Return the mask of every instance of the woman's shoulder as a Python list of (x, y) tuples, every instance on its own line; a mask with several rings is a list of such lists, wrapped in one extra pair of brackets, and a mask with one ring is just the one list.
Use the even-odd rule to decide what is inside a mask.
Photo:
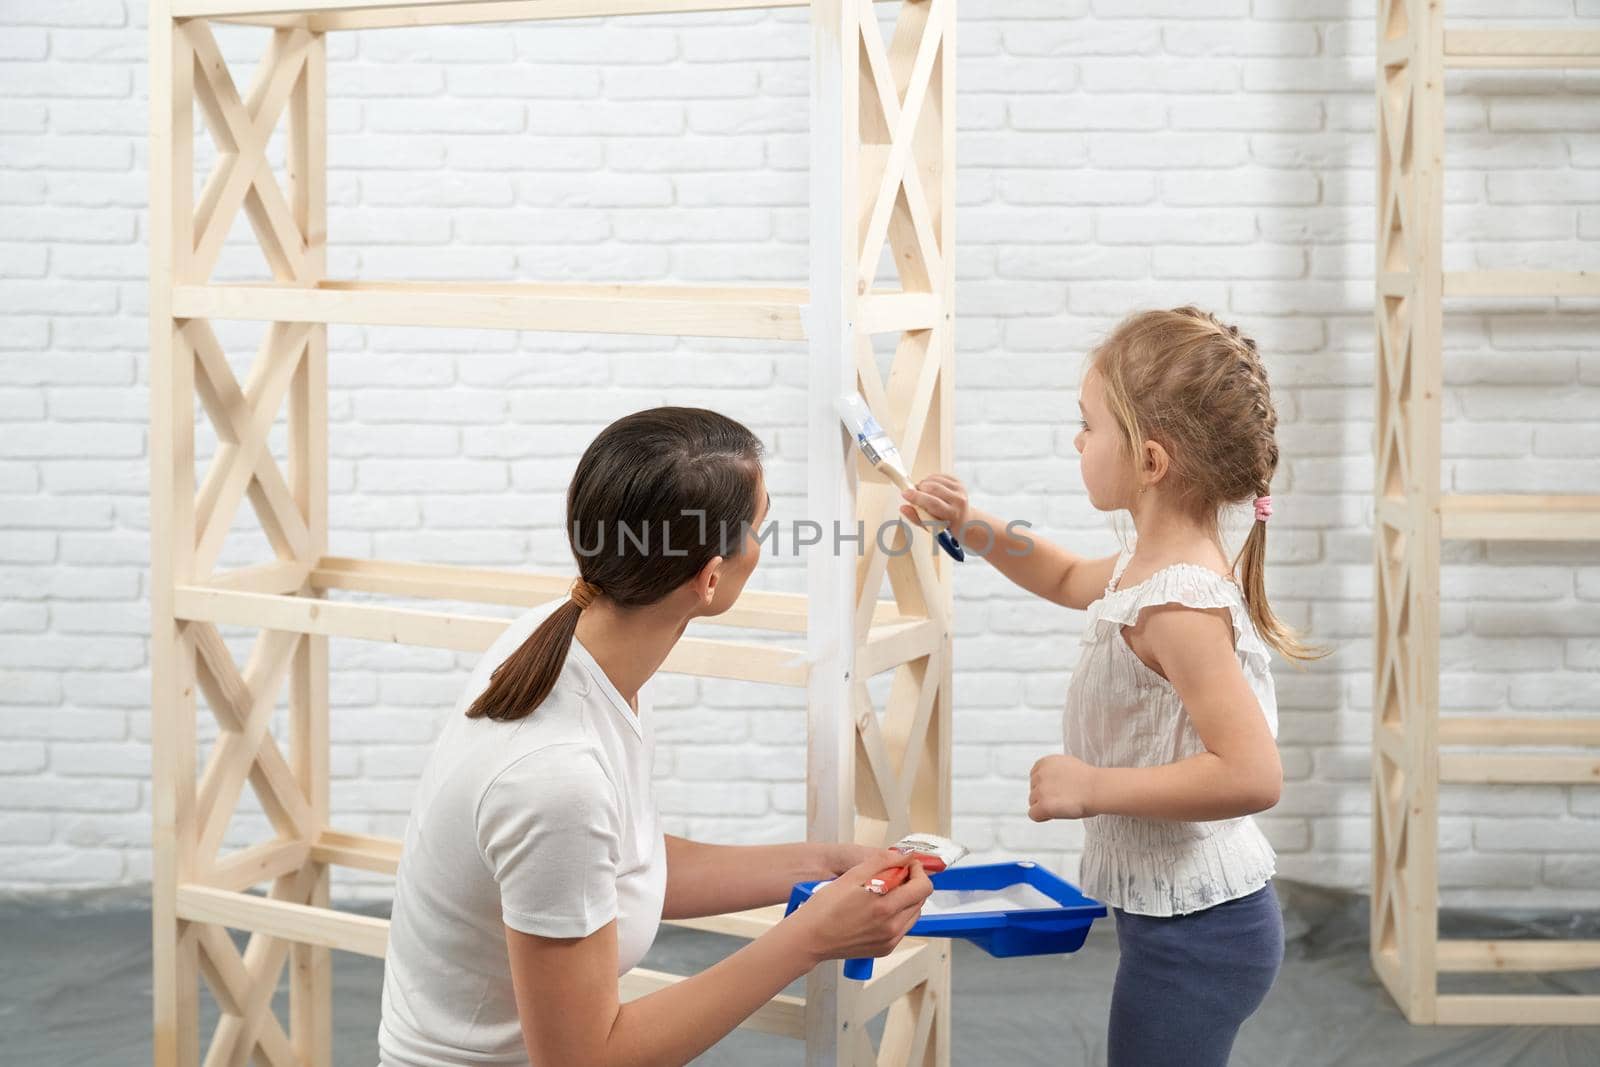
[(589, 738), (553, 740), (529, 746), (521, 746), (505, 753), (485, 779), (485, 788), (508, 781), (531, 783), (554, 781), (612, 785), (601, 749)]
[(475, 822), (503, 820), (548, 822), (553, 818), (590, 818), (596, 811), (615, 812), (619, 806), (618, 791), (599, 749), (588, 741), (564, 741), (509, 751), (479, 773), (475, 785)]
[(566, 692), (558, 685), (533, 713), (511, 722), (468, 717), (462, 712), (439, 734), (437, 757), (463, 779), (477, 782), (480, 790), (486, 789), (495, 779), (517, 766), (523, 774), (602, 764), (599, 741), (588, 727), (582, 707), (582, 694)]

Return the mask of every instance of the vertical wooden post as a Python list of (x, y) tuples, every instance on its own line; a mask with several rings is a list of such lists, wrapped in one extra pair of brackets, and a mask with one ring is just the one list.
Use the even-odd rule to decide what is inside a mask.
[(1437, 864), (1439, 769), (1438, 711), (1440, 658), (1439, 625), (1442, 467), (1443, 243), (1445, 114), (1444, 13), (1442, 1), (1414, 5), (1412, 17), (1413, 162), (1416, 172), (1414, 267), (1415, 287), (1409, 417), (1411, 557), (1409, 591), (1413, 638), (1410, 643), (1411, 719), (1406, 730), (1412, 797), (1408, 811), (1406, 901), (1412, 936), (1412, 1020), (1432, 1023), (1436, 1016), (1438, 927)]
[[(326, 35), (314, 34), (288, 109), (288, 160), (291, 210), (307, 249), (298, 283), (311, 286), (325, 278), (327, 230), (326, 145)], [(289, 482), (309, 535), (303, 563), (313, 566), (328, 550), (328, 421), (327, 326), (311, 325), (304, 354), (292, 382), (289, 400)], [(329, 710), (327, 637), (307, 634), (293, 657), (290, 682), (291, 761), (297, 784), (305, 795), (315, 827), (329, 826)], [(290, 1009), (291, 1038), (296, 1052), (306, 1063), (332, 1063), (331, 958), (328, 948), (296, 943), (291, 954)], [(329, 866), (307, 859), (316, 868), (307, 904), (329, 906)], [(299, 591), (302, 596), (317, 596), (308, 584)]]
[[(857, 388), (898, 441), (913, 478), (953, 467), (954, 2), (903, 0), (887, 47), (871, 0), (829, 0), (813, 5), (812, 235), (810, 516), (826, 527), (864, 525), (863, 557), (841, 556), (830, 546), (810, 566), (810, 835), (815, 839), (885, 842), (909, 830), (950, 832), (950, 772), (952, 564), (921, 531), (886, 548), (877, 524), (898, 518), (898, 491), (883, 480), (853, 484), (858, 462), (832, 411), (835, 396)], [(839, 983), (837, 966), (819, 969), (808, 986), (808, 1063), (948, 1064), (949, 955), (943, 945), (925, 951), (913, 980), (891, 1006), (876, 1053), (850, 983)], [(879, 372), (871, 328), (858, 316), (858, 300), (882, 286), (880, 253), (888, 249), (901, 291), (929, 295), (940, 307), (934, 321), (901, 332), (887, 381)], [(890, 662), (874, 655), (871, 672), (896, 671), (882, 722), (874, 708), (858, 653), (874, 638), (871, 622), (886, 576), (901, 618), (927, 620), (922, 643)]]
[(1417, 0), (1385, 0), (1377, 19), (1378, 191), (1376, 326), (1377, 370), (1375, 593), (1372, 957), (1375, 968), (1410, 1021), (1433, 1023), (1437, 996), (1437, 878), (1439, 635), (1439, 555), (1441, 535), (1442, 245), (1444, 114), (1444, 26), (1441, 5)]
[[(929, 104), (937, 104), (938, 134), (937, 159), (922, 161), (925, 185), (937, 189), (936, 233), (943, 274), (938, 291), (942, 294), (943, 314), (936, 330), (940, 374), (936, 396), (939, 468), (942, 472), (955, 470), (956, 212), (957, 34), (958, 2), (952, 0), (947, 4), (934, 92)], [(930, 730), (928, 772), (933, 774), (938, 800), (935, 824), (942, 836), (952, 833), (953, 731), (953, 679), (954, 561), (939, 555), (943, 617), (953, 621), (941, 644), (939, 690)], [(935, 999), (934, 1028), (926, 1062), (929, 1067), (951, 1067), (951, 955), (947, 952), (928, 988)]]
[(196, 821), (195, 651), (174, 613), (174, 586), (192, 579), (195, 493), (193, 411), (195, 388), (193, 355), (170, 309), (173, 285), (191, 280), (193, 243), (194, 57), (181, 27), (172, 19), (168, 0), (153, 0), (150, 6), (150, 344), (152, 783), (152, 914), (154, 1061), (160, 1067), (191, 1067), (198, 1062), (198, 948), (193, 931), (177, 918), (177, 886), (194, 874)]
[[(835, 407), (836, 398), (855, 388), (854, 324), (857, 317), (858, 175), (858, 0), (816, 0), (811, 6), (812, 56), (810, 178), (810, 273), (807, 500), (807, 518), (822, 526), (822, 543), (813, 548), (807, 564), (809, 678), (808, 683), (807, 838), (814, 841), (849, 841), (854, 837), (854, 730), (852, 676), (855, 654), (855, 560), (835, 550), (834, 531), (850, 531), (855, 519), (854, 458)], [(839, 962), (828, 962), (812, 971), (806, 982), (806, 1063), (811, 1067), (834, 1065), (854, 1047), (849, 1011), (839, 1003), (845, 991)]]

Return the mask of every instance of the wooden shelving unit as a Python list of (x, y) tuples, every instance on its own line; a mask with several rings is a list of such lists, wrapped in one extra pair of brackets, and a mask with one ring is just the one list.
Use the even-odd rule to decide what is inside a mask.
[[(154, 1062), (185, 1067), (201, 1062), (200, 987), (203, 979), (222, 1014), (203, 1054), (206, 1064), (327, 1065), (331, 1060), (330, 949), (382, 957), (388, 924), (329, 907), (330, 867), (394, 872), (401, 843), (337, 830), (329, 804), (328, 637), (334, 636), (480, 652), (505, 626), (504, 618), (328, 598), (329, 591), (527, 607), (565, 595), (572, 577), (329, 557), (327, 551), (328, 323), (755, 338), (808, 343), (809, 385), (808, 517), (827, 527), (874, 529), (897, 516), (898, 491), (860, 464), (833, 411), (836, 396), (858, 387), (919, 475), (953, 466), (955, 0), (899, 0), (893, 36), (885, 41), (872, 0), (507, 0), (476, 2), (153, 0), (150, 7)], [(326, 278), (326, 33), (353, 29), (808, 5), (812, 46), (810, 278), (796, 287), (367, 282)], [(664, 671), (804, 688), (808, 694), (808, 836), (883, 844), (910, 830), (950, 831), (951, 565), (922, 534), (881, 547), (869, 536), (863, 554), (813, 552), (804, 596), (747, 592), (733, 611), (709, 623), (796, 635), (795, 648), (697, 637), (679, 642)], [(864, 983), (842, 983), (837, 963), (816, 969), (803, 997), (779, 996), (746, 1025), (804, 1040), (809, 1064), (949, 1064), (949, 955), (944, 941), (908, 942)], [(243, 211), (274, 275), (270, 283), (222, 284), (210, 280), (227, 231)], [(270, 42), (244, 92), (235, 83), (211, 30), (219, 20), (271, 27)], [(216, 570), (224, 540), (246, 498), (260, 519), (274, 558), (240, 570)], [(234, 318), (270, 323), (247, 380), (239, 382), (210, 323)], [(246, 782), (260, 799), (275, 836), (230, 853), (221, 844)], [(684, 924), (754, 938), (779, 918), (771, 909)], [(219, 163), (195, 196), (196, 103), (219, 149)], [(203, 479), (194, 472), (196, 399), (217, 429), (218, 446)], [(219, 738), (202, 768), (197, 741), (198, 693), (218, 720)], [(287, 125), (287, 188), (266, 163), (266, 145), (281, 121)], [(246, 663), (237, 665), (221, 635), (223, 625), (260, 630)], [(682, 979), (637, 969), (620, 983), (628, 998)], [(288, 470), (267, 449), (267, 432), (287, 407)], [(268, 727), (286, 689), (291, 727), (283, 749)], [(897, 337), (891, 373), (879, 374), (873, 335)], [(288, 967), (289, 1018), (273, 1014), (272, 995)], [(874, 708), (867, 681), (893, 672), (885, 707)], [(876, 278), (885, 247), (896, 268), (889, 288)], [(867, 1023), (888, 1013), (876, 1048)], [(241, 953), (227, 931), (250, 932)]]
[(1490, 270), (1448, 273), (1442, 270), (1445, 71), (1450, 68), (1532, 69), (1600, 66), (1600, 32), (1566, 30), (1446, 30), (1443, 3), (1420, 0), (1381, 0), (1377, 24), (1378, 204), (1376, 313), (1377, 361), (1375, 654), (1371, 959), (1379, 976), (1410, 1022), (1427, 1024), (1594, 1024), (1600, 1021), (1600, 995), (1469, 995), (1439, 993), (1441, 972), (1559, 971), (1600, 967), (1600, 941), (1441, 941), (1438, 930), (1437, 826), (1440, 783), (1600, 783), (1600, 756), (1506, 752), (1505, 748), (1600, 746), (1600, 718), (1440, 716), (1439, 709), (1440, 544), (1446, 539), (1600, 541), (1600, 496), (1489, 496), (1444, 494), (1441, 483), (1441, 400), (1443, 388), (1443, 298), (1600, 295), (1600, 275), (1583, 272)]

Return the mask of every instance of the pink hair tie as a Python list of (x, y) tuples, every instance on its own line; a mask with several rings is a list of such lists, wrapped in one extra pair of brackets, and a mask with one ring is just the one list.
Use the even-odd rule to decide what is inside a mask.
[(1255, 521), (1265, 523), (1271, 516), (1273, 512), (1272, 505), (1272, 498), (1267, 495), (1256, 497), (1254, 504), (1254, 513)]

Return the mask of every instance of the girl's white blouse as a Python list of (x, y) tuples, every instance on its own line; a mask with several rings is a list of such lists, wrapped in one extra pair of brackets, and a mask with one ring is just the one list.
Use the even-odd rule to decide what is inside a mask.
[[(1168, 604), (1227, 609), (1232, 620), (1237, 657), (1274, 737), (1278, 728), (1276, 698), (1268, 651), (1254, 627), (1237, 584), (1199, 565), (1180, 563), (1165, 568), (1131, 587), (1116, 588), (1131, 554), (1123, 550), (1103, 597), (1090, 605), (1079, 661), (1071, 676), (1063, 718), (1064, 752), (1097, 767), (1141, 767), (1167, 764), (1206, 751), (1173, 685), (1142, 662), (1125, 640), (1121, 628), (1135, 624), (1144, 608)], [(1079, 876), (1085, 893), (1113, 907), (1138, 915), (1169, 916), (1190, 913), (1250, 894), (1265, 885), (1275, 872), (1275, 853), (1250, 816), (1210, 822), (1190, 822), (1102, 814), (1085, 820), (1086, 839)]]

